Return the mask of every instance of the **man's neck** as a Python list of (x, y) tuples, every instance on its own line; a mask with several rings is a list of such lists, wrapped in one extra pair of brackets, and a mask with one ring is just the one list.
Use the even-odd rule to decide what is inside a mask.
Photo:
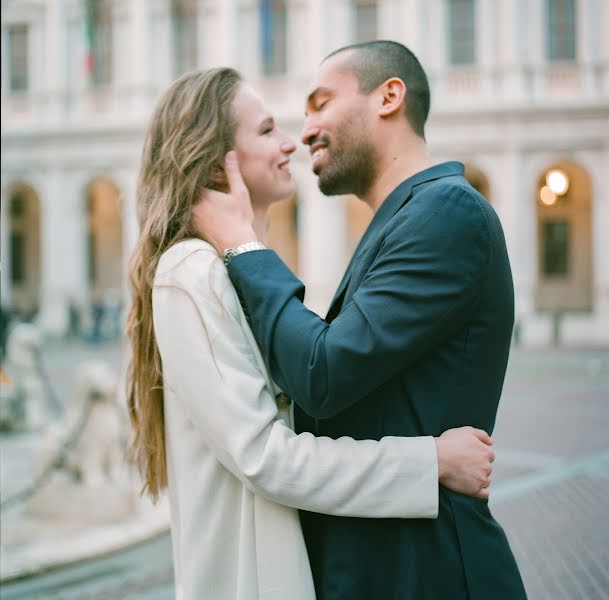
[(369, 192), (362, 200), (368, 204), (375, 213), (387, 197), (400, 183), (414, 175), (434, 165), (423, 139), (417, 137), (407, 143), (384, 152), (378, 164), (378, 175)]

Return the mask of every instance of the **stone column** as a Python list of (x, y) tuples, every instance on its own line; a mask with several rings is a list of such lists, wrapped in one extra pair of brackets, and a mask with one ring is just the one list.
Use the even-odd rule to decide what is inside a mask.
[(132, 101), (134, 83), (133, 79), (135, 70), (134, 53), (136, 40), (132, 37), (135, 32), (133, 26), (132, 12), (136, 8), (130, 3), (114, 1), (112, 8), (112, 80), (110, 85), (112, 89), (113, 111), (119, 114), (124, 113), (124, 107), (125, 97)]
[(208, 38), (205, 48), (208, 64), (213, 67), (222, 65), (237, 66), (237, 47), (240, 41), (235, 34), (238, 30), (237, 9), (237, 0), (205, 0), (201, 5), (203, 12), (203, 17), (207, 23)]
[(437, 99), (446, 99), (447, 69), (446, 28), (442, 25), (446, 24), (446, 4), (441, 0), (430, 0), (423, 15), (424, 25), (424, 30), (427, 34), (422, 41), (424, 60), (423, 64), (426, 68), (432, 90), (432, 95)]
[(308, 0), (307, 5), (308, 11), (307, 15), (308, 19), (307, 28), (307, 43), (302, 45), (302, 51), (305, 57), (309, 73), (313, 73), (321, 61), (327, 53), (334, 49), (329, 41), (329, 31), (331, 31), (328, 16), (330, 3), (326, 0)]
[(592, 227), (593, 245), (592, 249), (594, 294), (593, 305), (597, 326), (595, 332), (598, 336), (595, 341), (607, 345), (609, 341), (609, 259), (609, 237), (607, 233), (607, 224), (609, 224), (609, 189), (606, 183), (609, 170), (609, 147), (606, 143), (604, 150), (595, 153), (591, 175), (592, 181)]
[(524, 152), (516, 147), (507, 147), (503, 154), (499, 154), (493, 168), (493, 172), (488, 174), (493, 184), (493, 198), (496, 198), (498, 212), (503, 226), (514, 279), (516, 320), (519, 325), (525, 343), (535, 314), (535, 290), (537, 278), (537, 254), (536, 207), (534, 194), (535, 184), (535, 174), (527, 166), (527, 158)]
[(310, 3), (305, 0), (288, 0), (288, 12), (288, 77), (298, 85), (308, 81), (312, 72), (323, 57), (320, 55), (314, 66), (311, 63), (310, 57), (320, 52), (319, 47), (315, 47), (311, 44), (310, 36), (317, 27), (311, 27), (310, 15), (312, 10)]
[(377, 30), (379, 39), (387, 39), (400, 41), (401, 32), (400, 29), (400, 4), (399, 0), (379, 0), (378, 5), (378, 28)]
[(527, 5), (524, 0), (515, 0), (508, 2), (496, 2), (496, 22), (498, 26), (494, 33), (497, 37), (498, 47), (498, 65), (501, 70), (500, 78), (502, 85), (501, 93), (504, 99), (516, 103), (524, 101), (525, 93), (524, 66), (527, 44), (527, 22), (526, 15)]
[(544, 0), (529, 0), (527, 4), (526, 12), (527, 36), (527, 46), (525, 56), (528, 56), (528, 61), (532, 70), (528, 84), (530, 95), (534, 98), (538, 98), (543, 95), (544, 91), (546, 75), (546, 47), (548, 31), (547, 30), (547, 20), (545, 16), (545, 4)]
[(602, 23), (599, 19), (600, 15), (596, 0), (580, 0), (575, 4), (576, 8), (575, 21), (576, 26), (575, 35), (575, 54), (580, 72), (580, 89), (586, 98), (594, 97), (596, 91), (595, 70), (597, 66), (598, 46), (600, 42), (595, 29), (602, 29)]
[(119, 175), (120, 187), (122, 194), (120, 199), (121, 213), (122, 241), (123, 254), (122, 269), (122, 295), (125, 307), (127, 305), (130, 293), (128, 275), (128, 264), (129, 258), (135, 247), (139, 234), (139, 227), (137, 222), (136, 201), (137, 175), (137, 166), (132, 169), (127, 169)]
[(328, 7), (322, 17), (327, 19), (328, 28), (325, 43), (326, 50), (324, 56), (342, 46), (352, 43), (353, 41), (352, 27), (353, 23), (352, 13), (350, 0), (330, 0), (326, 3)]
[(83, 304), (86, 298), (87, 289), (86, 272), (86, 225), (84, 201), (80, 190), (62, 168), (56, 168), (44, 174), (46, 194), (40, 196), (41, 207), (42, 267), (40, 323), (44, 331), (52, 335), (64, 335), (68, 324), (68, 304), (70, 300)]
[[(239, 41), (238, 48), (235, 52), (235, 65), (244, 75), (248, 80), (255, 81), (262, 75), (262, 62), (260, 24), (260, 12), (259, 3), (254, 0), (238, 0), (237, 14), (235, 15), (237, 36)], [(207, 32), (213, 25), (213, 12), (208, 12), (205, 18)]]
[[(9, 274), (10, 256), (10, 223), (9, 202), (10, 198), (8, 192), (11, 187), (3, 183), (1, 191), (2, 194), (0, 206), (0, 301), (3, 307), (9, 306), (11, 298), (11, 286)], [(2, 172), (1, 182), (7, 182), (7, 174)]]
[(57, 124), (61, 123), (64, 117), (66, 107), (65, 100), (67, 92), (67, 63), (68, 55), (67, 42), (68, 38), (67, 15), (64, 0), (50, 0), (47, 7), (45, 46), (44, 54), (46, 58), (45, 63), (46, 113), (48, 121)]
[(396, 19), (399, 31), (396, 34), (395, 39), (405, 45), (417, 55), (426, 70), (431, 66), (429, 58), (429, 54), (425, 47), (426, 13), (429, 6), (426, 0), (402, 0), (397, 7), (397, 14), (400, 16)]
[(128, 43), (131, 56), (131, 75), (129, 83), (132, 96), (132, 110), (135, 117), (145, 114), (148, 107), (148, 100), (150, 89), (150, 46), (152, 42), (151, 35), (149, 3), (145, 0), (131, 0), (131, 8), (130, 31)]
[(155, 89), (155, 95), (166, 88), (173, 79), (174, 71), (173, 62), (173, 49), (171, 13), (169, 0), (147, 0), (145, 4), (149, 13), (149, 29), (150, 41), (148, 47), (150, 51), (150, 63), (149, 80)]
[(597, 35), (599, 50), (598, 62), (597, 63), (599, 82), (599, 93), (605, 98), (609, 97), (609, 2), (599, 0), (596, 6), (595, 15), (597, 15), (596, 19)]
[(324, 316), (330, 302), (346, 266), (347, 261), (344, 204), (342, 197), (324, 197), (317, 187), (317, 179), (311, 174), (307, 159), (294, 165), (295, 172), (298, 176), (300, 205), (299, 220), (299, 266), (300, 276), (307, 286), (305, 302), (309, 308)]
[(497, 30), (500, 26), (498, 19), (498, 9), (495, 2), (487, 0), (486, 2), (479, 2), (475, 3), (474, 23), (476, 44), (475, 49), (475, 58), (480, 76), (480, 95), (488, 102), (492, 101), (493, 96), (499, 92), (496, 85), (497, 75)]

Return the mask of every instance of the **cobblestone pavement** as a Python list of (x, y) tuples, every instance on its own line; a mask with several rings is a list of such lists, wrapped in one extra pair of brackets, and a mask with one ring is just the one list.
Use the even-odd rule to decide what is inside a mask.
[[(609, 600), (609, 349), (581, 349), (577, 350), (513, 351), (495, 432), (497, 456), (494, 472), (491, 505), (494, 514), (506, 530), (523, 576), (530, 600)], [(170, 541), (167, 535), (111, 556), (2, 586), (2, 599), (127, 600), (159, 600), (173, 598)], [(83, 349), (73, 348), (68, 351), (55, 353), (46, 360), (55, 385), (60, 388), (69, 382), (74, 362), (83, 358)], [(98, 349), (115, 365), (119, 364), (119, 350), (107, 347)]]
[(513, 352), (494, 437), (497, 442), (497, 456), (491, 500), (492, 512), (503, 525), (510, 540), (531, 600), (607, 599), (609, 595), (609, 353), (605, 350), (582, 350), (578, 351)]

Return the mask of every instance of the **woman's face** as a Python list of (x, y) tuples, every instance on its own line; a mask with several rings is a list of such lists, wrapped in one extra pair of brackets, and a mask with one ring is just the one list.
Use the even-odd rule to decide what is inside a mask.
[(248, 85), (240, 83), (232, 104), (237, 120), (235, 135), (235, 149), (244, 181), (250, 193), (252, 205), (268, 204), (291, 197), (296, 192), (296, 186), (289, 169), (290, 156), (296, 149), (294, 142), (280, 131), (259, 95)]

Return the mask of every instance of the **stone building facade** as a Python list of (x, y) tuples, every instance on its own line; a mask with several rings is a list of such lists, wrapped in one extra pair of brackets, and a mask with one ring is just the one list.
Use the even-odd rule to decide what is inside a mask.
[[(432, 88), (432, 111), (426, 137), (436, 160), (461, 159), (471, 182), (487, 196), (503, 222), (513, 268), (517, 302), (517, 341), (526, 344), (609, 344), (609, 2), (602, 0), (138, 0), (2, 0), (1, 305), (38, 320), (51, 335), (65, 333), (75, 308), (86, 313), (98, 302), (127, 303), (126, 261), (137, 235), (134, 206), (136, 177), (144, 130), (156, 99), (176, 76), (190, 69), (232, 64), (264, 95), (283, 129), (298, 138), (307, 84), (318, 63), (330, 51), (344, 44), (377, 38), (398, 40), (413, 49), (427, 70)], [(307, 284), (307, 304), (323, 312), (353, 249), (371, 216), (366, 206), (353, 197), (323, 198), (310, 171), (308, 154), (301, 146), (292, 161), (299, 192), (292, 200), (274, 208), (270, 234), (273, 245)]]

